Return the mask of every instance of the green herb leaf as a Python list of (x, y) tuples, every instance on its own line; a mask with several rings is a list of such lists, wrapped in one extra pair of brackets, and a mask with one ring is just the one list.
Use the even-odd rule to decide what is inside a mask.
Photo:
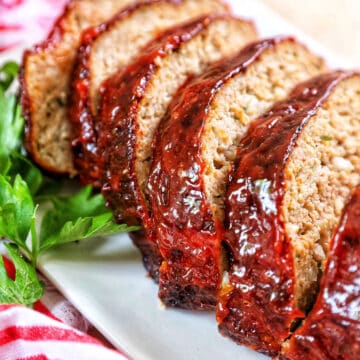
[(31, 306), (42, 297), (44, 290), (44, 284), (38, 280), (36, 271), (20, 254), (16, 246), (8, 244), (4, 244), (13, 262), (16, 269), (16, 276), (14, 281), (8, 277), (2, 257), (0, 255), (0, 302), (10, 304), (15, 303), (27, 306)]
[(108, 211), (105, 205), (104, 199), (101, 194), (92, 195), (92, 186), (87, 186), (82, 189), (76, 194), (69, 196), (64, 197), (56, 196), (51, 195), (43, 198), (49, 200), (53, 203), (55, 209), (60, 213), (62, 213), (62, 216), (68, 220), (71, 220), (75, 218), (80, 217), (93, 216), (101, 214)]
[(76, 195), (65, 197), (60, 197), (50, 196), (49, 199), (53, 203), (54, 209), (49, 210), (45, 215), (41, 224), (40, 241), (40, 252), (54, 245), (84, 239), (100, 236), (105, 236), (120, 232), (129, 232), (139, 230), (139, 227), (129, 227), (126, 225), (119, 225), (114, 222), (112, 214), (105, 206), (103, 196), (99, 194), (91, 196), (92, 188), (88, 185)]
[(9, 157), (2, 157), (0, 154), (0, 174), (5, 175), (7, 175), (11, 169), (12, 165), (12, 163)]
[(20, 149), (24, 125), (24, 121), (21, 115), (21, 108), (17, 101), (17, 96), (7, 91), (10, 86), (13, 82), (17, 75), (19, 67), (15, 62), (7, 62), (0, 69), (0, 174), (5, 174), (5, 172), (9, 170), (9, 161), (7, 158), (12, 151)]
[(19, 65), (13, 61), (9, 61), (9, 62), (4, 63), (2, 67), (0, 69), (0, 87), (5, 91), (8, 89), (17, 76), (19, 71)]
[[(43, 292), (43, 285), (38, 281), (35, 269), (38, 256), (40, 252), (56, 245), (99, 236), (105, 236), (121, 232), (128, 232), (140, 229), (139, 227), (115, 224), (111, 212), (106, 208), (102, 195), (92, 195), (92, 190), (90, 186), (85, 188), (76, 194), (65, 197), (57, 196), (61, 191), (61, 184), (46, 178), (41, 172), (30, 160), (23, 156), (22, 139), (24, 124), (17, 96), (11, 93), (11, 86), (17, 75), (19, 67), (16, 63), (10, 62), (0, 67), (0, 239), (6, 237), (12, 244), (6, 246), (16, 268), (16, 281), (9, 279), (6, 273), (2, 258), (0, 255), (0, 302), (31, 305), (40, 298)], [(46, 212), (41, 223), (40, 237), (36, 228), (37, 218), (35, 201), (49, 200), (53, 207)], [(19, 250), (25, 253), (31, 264), (25, 261), (20, 255)], [(28, 236), (32, 246), (30, 250), (26, 243)]]
[(80, 218), (95, 216), (108, 211), (105, 206), (103, 197), (99, 194), (91, 197), (92, 187), (88, 186), (75, 195), (65, 197), (51, 196), (43, 197), (43, 199), (47, 199), (51, 201), (54, 207), (45, 214), (41, 226), (40, 244), (44, 243), (46, 239), (50, 238), (55, 234), (59, 234), (64, 225), (68, 222), (73, 222)]
[(16, 101), (15, 95), (6, 95), (0, 86), (0, 173), (4, 174), (5, 169), (3, 164), (5, 163), (6, 159), (12, 151), (20, 149), (22, 135), (23, 131), (24, 121), (21, 115), (20, 108)]
[(320, 137), (322, 141), (331, 141), (334, 139), (332, 137), (325, 135), (324, 135)]
[(20, 174), (23, 179), (27, 184), (32, 195), (35, 195), (40, 189), (44, 181), (44, 178), (40, 170), (29, 160), (22, 155), (16, 152), (12, 152), (10, 155), (10, 161), (11, 165), (7, 172), (7, 175), (15, 178), (17, 174)]
[(22, 179), (20, 175), (16, 176), (12, 186), (5, 177), (0, 175), (0, 237), (5, 237), (11, 240), (26, 250), (26, 240), (30, 230), (31, 220), (34, 213), (34, 203), (31, 194), (27, 185)]
[(109, 212), (103, 214), (92, 217), (79, 218), (73, 221), (69, 221), (64, 224), (58, 233), (54, 233), (49, 237), (42, 240), (41, 244), (40, 251), (47, 249), (56, 245), (61, 244), (102, 236), (108, 236), (116, 233), (136, 231), (141, 228), (137, 226), (130, 227), (124, 224), (115, 224), (112, 219), (113, 217), (111, 213)]

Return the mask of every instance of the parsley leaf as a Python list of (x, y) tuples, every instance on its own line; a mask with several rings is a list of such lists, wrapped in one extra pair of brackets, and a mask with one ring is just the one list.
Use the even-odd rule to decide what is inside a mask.
[(75, 220), (66, 222), (58, 232), (53, 234), (49, 237), (41, 241), (40, 251), (43, 251), (55, 245), (102, 236), (108, 236), (117, 233), (135, 231), (140, 229), (136, 226), (130, 227), (124, 224), (117, 224), (112, 221), (112, 214), (108, 212), (103, 214), (92, 217), (78, 218)]
[(17, 74), (18, 68), (17, 64), (10, 62), (3, 65), (0, 69), (0, 174), (5, 174), (11, 166), (10, 160), (8, 156), (13, 150), (17, 150), (20, 148), (23, 129), (24, 121), (21, 115), (21, 110), (17, 100), (16, 95), (6, 92)]
[(4, 169), (3, 165), (6, 161), (6, 157), (10, 154), (11, 151), (19, 149), (21, 142), (21, 138), (23, 130), (24, 121), (21, 115), (20, 108), (16, 101), (16, 95), (6, 95), (0, 86), (0, 173), (4, 173)]
[(323, 141), (332, 141), (333, 139), (333, 138), (327, 135), (323, 135), (319, 138)]
[(116, 224), (112, 219), (112, 213), (106, 208), (103, 196), (99, 194), (91, 196), (92, 188), (88, 185), (76, 195), (67, 197), (56, 197), (54, 196), (48, 197), (55, 207), (46, 213), (41, 224), (40, 251), (42, 251), (57, 244), (61, 244), (73, 241), (101, 236), (105, 236), (121, 232), (127, 232), (139, 230), (140, 228), (136, 226), (132, 227), (122, 224)]
[(90, 186), (87, 186), (75, 195), (66, 197), (48, 196), (47, 199), (50, 200), (53, 205), (53, 209), (49, 210), (44, 217), (41, 224), (41, 233), (40, 240), (41, 244), (45, 243), (52, 235), (60, 233), (62, 228), (66, 223), (75, 221), (79, 218), (94, 216), (107, 212), (102, 195), (96, 195), (90, 198), (92, 190)]
[(19, 70), (19, 65), (12, 61), (10, 61), (3, 64), (0, 69), (0, 87), (5, 90), (7, 90), (16, 78), (18, 74)]
[(59, 213), (62, 212), (62, 216), (66, 217), (70, 220), (77, 217), (92, 216), (98, 215), (108, 211), (105, 205), (104, 199), (101, 194), (92, 195), (92, 186), (87, 186), (83, 188), (77, 193), (73, 195), (64, 197), (56, 196), (48, 196), (43, 198), (51, 201), (55, 208)]
[(27, 184), (32, 195), (36, 195), (41, 188), (45, 180), (40, 170), (29, 160), (22, 155), (16, 152), (12, 152), (9, 157), (10, 163), (10, 167), (7, 172), (7, 175), (13, 178), (19, 173), (23, 179)]
[(0, 67), (0, 173), (3, 173), (8, 167), (8, 163), (7, 156), (14, 150), (18, 150), (21, 145), (21, 140), (23, 131), (24, 123), (23, 117), (21, 115), (21, 108), (17, 101), (17, 96), (8, 91), (7, 91), (16, 76), (18, 69), (17, 63), (9, 62)]
[[(0, 67), (0, 240), (5, 237), (12, 245), (4, 244), (16, 268), (16, 280), (11, 280), (7, 275), (1, 255), (0, 258), (0, 302), (11, 303), (17, 303), (30, 306), (43, 295), (43, 285), (37, 278), (35, 267), (39, 254), (49, 248), (57, 245), (88, 238), (138, 230), (140, 227), (115, 224), (111, 213), (105, 206), (104, 198), (100, 194), (94, 195), (90, 186), (84, 188), (77, 193), (65, 197), (59, 196), (62, 187), (59, 183), (49, 179), (26, 157), (22, 145), (24, 122), (16, 95), (10, 91), (18, 72), (18, 64), (10, 62)], [(39, 202), (41, 207), (44, 200), (49, 201), (52, 206), (45, 214), (42, 221), (39, 234), (36, 227)], [(20, 255), (20, 251), (25, 254), (29, 261), (25, 261)], [(31, 247), (27, 245), (27, 238), (31, 243)]]
[(16, 246), (8, 244), (4, 244), (16, 268), (16, 276), (14, 281), (8, 277), (2, 257), (0, 255), (0, 303), (16, 303), (31, 306), (42, 296), (44, 289), (43, 283), (38, 280), (36, 271), (20, 254)]
[(35, 208), (31, 194), (27, 185), (22, 179), (20, 175), (16, 175), (13, 185), (10, 184), (4, 176), (0, 175), (0, 238), (5, 237), (11, 240), (28, 252), (28, 249), (26, 245), (26, 240), (30, 230), (31, 223)]

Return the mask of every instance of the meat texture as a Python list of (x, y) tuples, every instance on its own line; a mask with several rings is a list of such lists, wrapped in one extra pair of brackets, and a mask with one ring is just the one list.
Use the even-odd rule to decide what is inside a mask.
[(83, 183), (100, 187), (100, 174), (97, 158), (97, 123), (100, 119), (98, 111), (101, 95), (101, 85), (104, 81), (118, 70), (131, 62), (144, 46), (162, 30), (170, 26), (207, 14), (215, 12), (226, 12), (227, 8), (220, 0), (151, 0), (146, 2), (135, 3), (122, 10), (109, 21), (98, 26), (90, 28), (83, 32), (77, 58), (73, 84), (70, 118), (72, 122), (74, 134), (73, 143), (75, 166)]
[[(145, 47), (140, 55), (130, 64), (105, 82), (100, 111), (101, 121), (99, 125), (99, 168), (103, 170), (103, 192), (110, 207), (114, 210), (116, 218), (119, 222), (136, 223), (141, 221), (146, 229), (150, 228), (151, 219), (149, 216), (145, 188), (152, 160), (152, 150), (151, 145), (154, 133), (178, 87), (186, 80), (189, 75), (201, 73), (208, 64), (233, 53), (247, 42), (256, 38), (256, 31), (250, 22), (225, 15), (210, 15), (167, 30)], [(146, 241), (135, 242), (140, 248), (144, 257), (144, 261), (153, 277), (157, 278), (159, 262), (155, 240), (150, 232)]]
[(159, 250), (163, 259), (160, 271), (160, 297), (167, 306), (206, 310), (216, 307), (216, 296), (221, 284), (221, 275), (226, 264), (222, 247), (224, 209), (223, 202), (227, 178), (236, 154), (236, 150), (251, 121), (267, 109), (276, 101), (283, 99), (297, 83), (320, 73), (325, 68), (322, 60), (312, 54), (292, 38), (280, 37), (258, 41), (248, 46), (239, 53), (210, 67), (205, 73), (195, 78), (177, 93), (160, 127), (156, 141), (154, 161), (149, 180), (149, 196)]
[(289, 337), (292, 327), (303, 317), (315, 300), (332, 233), (339, 223), (344, 206), (351, 191), (360, 181), (360, 74), (338, 71), (317, 77), (296, 87), (288, 99), (277, 104), (253, 123), (241, 143), (235, 170), (232, 174), (226, 197), (226, 222), (225, 245), (230, 257), (230, 269), (224, 277), (217, 316), (222, 334), (229, 336), (239, 343), (244, 344), (264, 353), (274, 355), (280, 351), (283, 341)]
[(122, 8), (132, 2), (131, 0), (71, 0), (57, 21), (47, 39), (42, 43), (25, 52), (20, 76), (21, 88), (21, 102), (26, 123), (25, 144), (28, 153), (39, 166), (48, 171), (55, 174), (64, 174), (73, 176), (77, 173), (74, 167), (71, 143), (72, 136), (71, 127), (68, 115), (68, 99), (70, 91), (71, 77), (82, 31), (88, 27), (96, 25), (111, 17)]
[(290, 340), (283, 349), (281, 359), (286, 360), (355, 360), (360, 358), (360, 247), (360, 186), (358, 186), (346, 207), (339, 226), (334, 234), (330, 247), (327, 265), (321, 283), (321, 289), (314, 307), (307, 318), (299, 329), (295, 331)]

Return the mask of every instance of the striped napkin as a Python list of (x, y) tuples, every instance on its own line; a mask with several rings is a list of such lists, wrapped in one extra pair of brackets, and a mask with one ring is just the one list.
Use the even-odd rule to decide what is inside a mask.
[(11, 50), (15, 47), (18, 49), (24, 49), (45, 38), (51, 27), (54, 21), (59, 15), (64, 7), (66, 0), (0, 0), (0, 51), (7, 51)]
[(0, 305), (0, 358), (3, 360), (37, 360), (56, 359), (91, 360), (123, 360), (127, 358), (120, 353), (109, 349), (105, 347), (97, 340), (48, 316), (27, 308), (13, 305)]
[[(85, 333), (92, 329), (91, 325), (72, 304), (60, 295), (52, 285), (43, 278), (46, 288), (43, 298), (35, 304), (33, 310), (21, 306), (0, 304), (0, 360), (43, 360), (47, 359), (66, 360), (76, 360), (80, 359), (93, 360), (113, 360), (127, 360), (126, 356), (120, 352), (112, 350), (104, 346), (103, 342)], [(13, 265), (6, 257), (2, 256), (8, 276), (13, 279), (15, 278), (15, 269)], [(0, 247), (0, 254), (4, 248)]]

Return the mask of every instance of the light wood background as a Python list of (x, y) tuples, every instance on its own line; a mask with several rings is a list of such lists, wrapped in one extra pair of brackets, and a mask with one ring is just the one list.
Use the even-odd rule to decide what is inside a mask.
[(334, 52), (348, 60), (355, 68), (360, 68), (360, 0), (263, 0), (262, 1), (276, 11), (283, 17), (288, 20), (306, 33), (322, 43), (325, 46)]

